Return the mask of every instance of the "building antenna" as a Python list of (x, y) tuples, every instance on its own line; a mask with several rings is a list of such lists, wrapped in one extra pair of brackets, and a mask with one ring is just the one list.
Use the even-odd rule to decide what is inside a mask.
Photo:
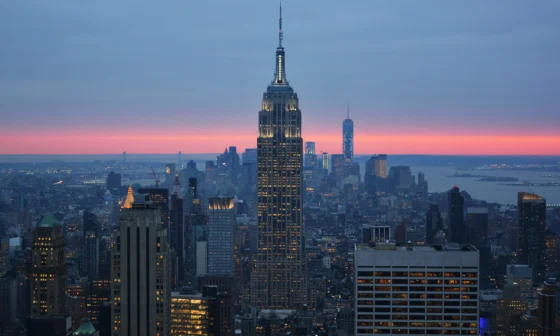
[(283, 37), (282, 22), (282, 4), (280, 0), (280, 9), (279, 26), (279, 46), (282, 46)]
[(347, 119), (350, 119), (349, 114), (350, 109), (349, 104), (349, 99), (347, 102)]

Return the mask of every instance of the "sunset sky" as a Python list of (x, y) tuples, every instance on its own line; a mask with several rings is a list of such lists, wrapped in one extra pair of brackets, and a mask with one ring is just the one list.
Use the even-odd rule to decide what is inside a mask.
[[(233, 144), (242, 149), (256, 146), (257, 116), (262, 94), (273, 77), (278, 24), (278, 1), (130, 1), (36, 1), (0, 1), (0, 154), (138, 153), (216, 153)], [(558, 0), (462, 1), (310, 1), (283, 0), (287, 79), (299, 95), (305, 141), (315, 141), (318, 152), (341, 153), (341, 125), (346, 113), (346, 101), (350, 100), (350, 113), (355, 125), (355, 153), (360, 154), (560, 154), (560, 21)]]

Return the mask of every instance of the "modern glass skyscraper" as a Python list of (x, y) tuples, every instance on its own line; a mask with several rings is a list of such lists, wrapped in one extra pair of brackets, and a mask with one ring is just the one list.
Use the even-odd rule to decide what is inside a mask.
[(214, 197), (209, 198), (208, 211), (208, 269), (207, 274), (212, 275), (220, 275), (233, 276), (234, 271), (233, 252), (233, 233), (236, 222), (236, 218), (235, 199), (231, 197)]
[(546, 280), (545, 257), (546, 259), (546, 240), (545, 236), (546, 228), (546, 200), (540, 196), (535, 194), (523, 192), (518, 192), (518, 251), (517, 255), (519, 264), (526, 264), (532, 267), (535, 282), (540, 284)]
[(451, 232), (450, 238), (450, 242), (455, 243), (464, 244), (466, 232), (464, 222), (464, 198), (461, 193), (459, 187), (453, 186), (451, 190), (448, 193), (448, 216), (449, 228)]
[(307, 302), (306, 275), (304, 258), (302, 254), (303, 229), (302, 210), (302, 173), (303, 141), (301, 135), (301, 112), (298, 106), (298, 96), (286, 80), (285, 63), (285, 52), (281, 42), (283, 38), (281, 8), (280, 9), (280, 21), (279, 44), (276, 51), (276, 66), (274, 79), (263, 95), (261, 110), (259, 114), (259, 136), (257, 141), (258, 163), (257, 201), (258, 213), (258, 251), (252, 285), (252, 305), (260, 309), (297, 309)]
[(346, 162), (352, 162), (354, 154), (353, 140), (354, 136), (354, 127), (353, 120), (349, 116), (349, 106), (347, 112), (347, 118), (343, 122), (342, 128), (343, 134), (343, 152), (344, 158)]

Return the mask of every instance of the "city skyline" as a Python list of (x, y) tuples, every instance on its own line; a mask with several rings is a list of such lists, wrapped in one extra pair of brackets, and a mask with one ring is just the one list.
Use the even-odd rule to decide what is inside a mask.
[[(0, 68), (2, 93), (0, 106), (3, 116), (0, 154), (106, 154), (126, 151), (133, 153), (218, 153), (231, 144), (241, 148), (255, 148), (256, 118), (260, 106), (253, 93), (262, 91), (261, 79), (270, 75), (271, 62), (266, 52), (275, 46), (269, 38), (274, 32), (270, 24), (277, 2), (220, 3), (224, 10), (214, 11), (211, 4), (152, 4), (146, 7), (119, 5), (110, 6), (103, 1), (92, 4), (0, 4), (0, 31), (16, 31), (17, 40), (10, 34), (0, 35), (6, 58)], [(500, 5), (477, 1), (464, 5), (433, 1), (437, 5), (359, 2), (341, 6), (332, 1), (297, 3), (288, 0), (284, 6), (288, 21), (286, 49), (291, 50), (288, 75), (305, 97), (302, 138), (317, 143), (317, 152), (341, 153), (340, 125), (346, 114), (346, 101), (350, 99), (355, 126), (355, 155), (375, 153), (402, 154), (524, 155), (559, 155), (557, 130), (560, 124), (557, 114), (560, 103), (557, 97), (559, 70), (553, 56), (560, 44), (554, 33), (560, 27), (553, 15), (560, 5), (550, 0), (533, 4), (511, 1), (507, 12)]]

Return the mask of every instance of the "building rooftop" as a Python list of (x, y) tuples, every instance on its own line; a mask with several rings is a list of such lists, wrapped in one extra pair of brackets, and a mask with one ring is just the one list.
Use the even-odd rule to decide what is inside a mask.
[(422, 252), (422, 251), (426, 252), (433, 251), (431, 252), (442, 251), (478, 251), (474, 246), (470, 245), (449, 244), (447, 245), (411, 245), (407, 244), (387, 243), (378, 243), (374, 245), (364, 244), (356, 244), (356, 251), (401, 251), (405, 252), (410, 251)]
[(532, 278), (533, 274), (532, 269), (529, 265), (519, 265), (509, 264), (511, 265), (507, 265), (507, 274), (517, 278)]
[(73, 334), (75, 336), (79, 335), (81, 336), (85, 335), (86, 336), (91, 336), (96, 335), (97, 331), (93, 325), (89, 318), (84, 318), (83, 322), (82, 323), (79, 327)]
[(188, 294), (180, 292), (172, 292), (171, 295), (172, 298), (180, 298), (199, 299), (205, 299), (208, 297), (203, 297), (202, 293), (198, 293)]
[(469, 207), (467, 211), (468, 214), (488, 214), (488, 208), (486, 207)]
[(56, 218), (53, 214), (48, 214), (44, 216), (43, 217), (37, 226), (40, 227), (53, 227), (61, 225), (61, 224)]

